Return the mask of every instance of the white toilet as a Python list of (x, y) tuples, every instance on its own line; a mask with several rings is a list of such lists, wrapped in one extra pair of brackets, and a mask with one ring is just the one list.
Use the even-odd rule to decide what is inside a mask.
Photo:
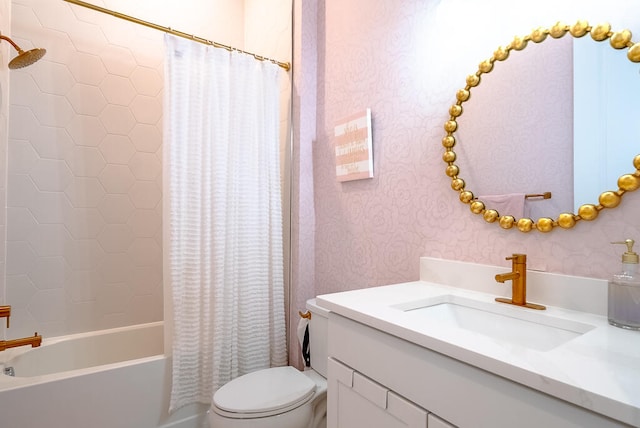
[(212, 405), (208, 415), (209, 427), (214, 428), (326, 428), (327, 354), (328, 312), (315, 304), (315, 298), (307, 302), (307, 308), (311, 313), (309, 324), (309, 336), (312, 369), (308, 369), (302, 372), (293, 367), (278, 367), (261, 370), (244, 375), (231, 381), (219, 389), (214, 395)]

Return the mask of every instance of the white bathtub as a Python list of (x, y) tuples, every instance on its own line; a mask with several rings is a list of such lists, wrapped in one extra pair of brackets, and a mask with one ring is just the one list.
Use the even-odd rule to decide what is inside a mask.
[(187, 406), (169, 416), (168, 409), (171, 380), (171, 360), (163, 355), (163, 322), (159, 322), (45, 339), (39, 348), (22, 347), (0, 352), (0, 368), (13, 367), (15, 377), (4, 375), (0, 370), (0, 426), (4, 428), (39, 428), (44, 427), (59, 428), (197, 428), (201, 426), (206, 410), (204, 405)]

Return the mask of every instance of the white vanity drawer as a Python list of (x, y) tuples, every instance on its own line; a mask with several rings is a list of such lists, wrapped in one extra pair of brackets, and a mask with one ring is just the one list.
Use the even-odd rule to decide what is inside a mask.
[(327, 428), (427, 428), (427, 416), (428, 412), (396, 394), (374, 381), (335, 360), (330, 358), (328, 362)]
[(387, 397), (388, 413), (399, 419), (401, 419), (407, 423), (407, 426), (416, 427), (420, 426), (421, 427), (427, 426), (430, 428), (432, 427), (427, 423), (428, 419), (428, 412), (420, 407), (391, 391), (389, 391)]
[(388, 390), (381, 385), (369, 379), (358, 372), (354, 372), (353, 381), (353, 390), (382, 409), (387, 409), (387, 396)]
[(429, 414), (428, 417), (428, 422), (427, 424), (428, 428), (455, 428), (454, 426), (439, 418), (433, 414)]

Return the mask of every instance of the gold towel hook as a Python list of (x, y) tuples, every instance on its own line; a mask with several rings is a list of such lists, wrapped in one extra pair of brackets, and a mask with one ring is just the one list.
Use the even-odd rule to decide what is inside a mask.
[(311, 313), (310, 311), (306, 311), (306, 313), (299, 311), (298, 310), (300, 318), (311, 319)]

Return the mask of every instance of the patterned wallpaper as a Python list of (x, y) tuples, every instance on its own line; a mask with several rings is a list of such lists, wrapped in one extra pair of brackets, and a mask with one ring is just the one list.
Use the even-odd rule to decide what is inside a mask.
[[(630, 237), (640, 241), (640, 192), (625, 195), (622, 206), (614, 210), (606, 210), (593, 222), (580, 222), (573, 230), (555, 230), (548, 234), (503, 230), (470, 213), (468, 206), (460, 203), (444, 173), (441, 140), (449, 106), (455, 102), (455, 92), (464, 86), (465, 78), (500, 45), (541, 25), (551, 25), (559, 20), (572, 23), (581, 18), (591, 22), (610, 21), (614, 28), (628, 28), (640, 35), (640, 22), (631, 19), (640, 15), (638, 2), (617, 0), (612, 2), (543, 1), (532, 3), (495, 0), (479, 2), (464, 0), (406, 0), (401, 5), (395, 0), (320, 1), (318, 5), (317, 46), (302, 45), (302, 55), (318, 47), (317, 118), (299, 121), (301, 129), (318, 129), (314, 137), (296, 143), (313, 148), (313, 168), (300, 171), (301, 180), (314, 180), (314, 266), (308, 270), (315, 284), (297, 291), (301, 297), (418, 279), (420, 255), (506, 266), (505, 257), (517, 251), (529, 254), (529, 268), (573, 275), (606, 278), (618, 267), (620, 250), (608, 244), (612, 240)], [(367, 106), (373, 110), (374, 179), (342, 183), (336, 181), (332, 138), (334, 124), (340, 119)], [(565, 123), (545, 124), (540, 125), (551, 135)], [(300, 99), (316, 88), (298, 88)], [(301, 69), (302, 78), (312, 73), (303, 62)], [(496, 113), (495, 124), (501, 124), (501, 118)], [(483, 149), (491, 155), (491, 146)], [(518, 97), (517, 92), (504, 95)]]
[(294, 0), (293, 85), (292, 121), (293, 125), (292, 175), (291, 210), (291, 302), (289, 310), (289, 362), (302, 368), (302, 361), (298, 344), (297, 328), (300, 318), (297, 311), (305, 309), (305, 301), (315, 296), (314, 290), (315, 212), (314, 199), (313, 148), (316, 136), (317, 94), (318, 45), (316, 42), (319, 32), (318, 22), (324, 19), (316, 1)]

